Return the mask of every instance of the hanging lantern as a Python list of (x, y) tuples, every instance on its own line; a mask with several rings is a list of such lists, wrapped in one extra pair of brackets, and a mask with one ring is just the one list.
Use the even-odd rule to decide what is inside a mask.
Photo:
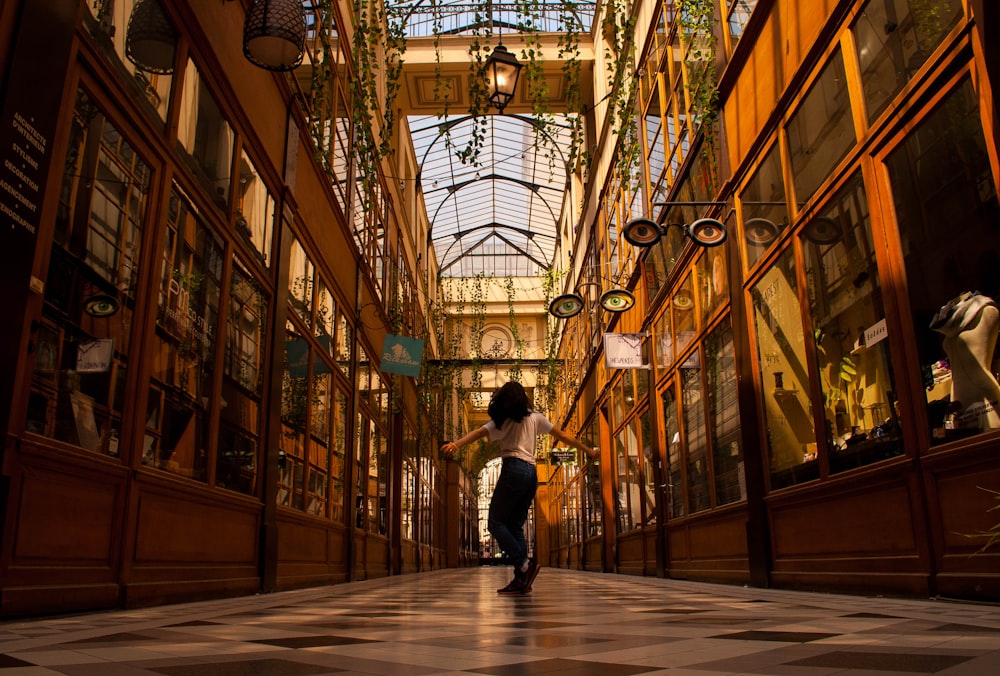
[(490, 103), (502, 114), (505, 107), (513, 98), (522, 64), (518, 62), (515, 56), (506, 49), (502, 44), (498, 44), (488, 59), (485, 65), (486, 77)]
[(178, 38), (177, 32), (162, 8), (159, 0), (140, 0), (133, 9), (126, 31), (125, 50), (126, 56), (138, 69), (155, 74), (172, 74), (175, 66), (175, 55)]
[(273, 71), (287, 71), (296, 68), (303, 59), (306, 30), (305, 12), (303, 4), (300, 0), (254, 0), (247, 13), (244, 28), (243, 47), (245, 57), (252, 63), (262, 68)]

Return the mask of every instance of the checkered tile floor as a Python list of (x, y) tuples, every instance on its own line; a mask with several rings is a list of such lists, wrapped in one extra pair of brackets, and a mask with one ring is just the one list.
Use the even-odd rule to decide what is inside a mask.
[(666, 673), (705, 676), (724, 674), (951, 674), (1000, 675), (1000, 607), (935, 600), (905, 600), (765, 590), (543, 568), (529, 596), (498, 596), (495, 590), (508, 582), (509, 569), (491, 567), (440, 571), (250, 597), (143, 609), (0, 623), (0, 676), (58, 674), (85, 676), (294, 676), (318, 674), (445, 675), (449, 674), (611, 676)]

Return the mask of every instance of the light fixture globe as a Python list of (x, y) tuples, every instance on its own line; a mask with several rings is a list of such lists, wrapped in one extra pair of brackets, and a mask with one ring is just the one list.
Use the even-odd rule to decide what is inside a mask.
[(634, 306), (636, 301), (634, 295), (626, 289), (612, 289), (603, 293), (600, 298), (600, 304), (603, 309), (609, 312), (623, 312)]
[(95, 294), (85, 299), (83, 303), (83, 309), (86, 314), (92, 317), (100, 318), (109, 317), (117, 313), (120, 308), (120, 303), (116, 297), (106, 294)]
[(513, 98), (522, 65), (517, 60), (502, 44), (498, 44), (486, 62), (485, 67), (485, 75), (490, 103), (501, 113)]
[(156, 74), (172, 74), (175, 67), (175, 56), (178, 39), (178, 33), (164, 11), (159, 0), (139, 0), (131, 13), (126, 31), (125, 48), (125, 55), (139, 70)]
[(809, 241), (819, 245), (827, 245), (832, 244), (840, 240), (842, 236), (840, 224), (832, 218), (820, 216), (815, 218), (804, 227), (802, 233), (803, 237)]
[(289, 71), (297, 67), (303, 60), (306, 30), (305, 11), (303, 3), (298, 0), (253, 0), (246, 17), (244, 26), (243, 49), (245, 57), (256, 66), (273, 71)]
[(648, 247), (656, 243), (661, 237), (663, 233), (661, 226), (651, 219), (641, 218), (636, 218), (627, 222), (623, 228), (622, 234), (626, 240), (635, 246)]
[(549, 307), (549, 313), (557, 318), (564, 319), (572, 317), (578, 314), (583, 310), (584, 304), (583, 298), (579, 295), (574, 293), (559, 295), (551, 301)]

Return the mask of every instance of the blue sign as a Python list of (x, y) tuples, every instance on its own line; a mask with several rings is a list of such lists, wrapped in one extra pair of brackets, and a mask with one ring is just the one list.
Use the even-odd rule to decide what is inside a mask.
[(417, 377), (420, 375), (423, 346), (423, 340), (404, 337), (387, 334), (384, 339), (382, 351), (381, 366), (381, 371)]

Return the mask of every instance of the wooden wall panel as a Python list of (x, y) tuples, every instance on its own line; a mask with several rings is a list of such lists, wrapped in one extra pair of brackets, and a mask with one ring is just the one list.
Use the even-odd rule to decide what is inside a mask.
[(723, 513), (717, 513), (711, 518), (697, 518), (675, 526), (668, 526), (668, 561), (666, 567), (670, 577), (737, 583), (744, 583), (749, 580), (749, 565), (746, 529), (746, 510), (741, 508)]
[(617, 572), (621, 574), (642, 575), (644, 570), (644, 540), (641, 532), (634, 532), (624, 536), (619, 536), (617, 544)]
[(739, 77), (732, 92), (722, 104), (728, 142), (731, 166), (738, 167), (771, 118), (777, 103), (782, 96), (837, 5), (836, 0), (811, 0), (807, 3), (790, 0), (779, 0), (770, 7), (770, 12), (752, 51), (741, 68)]
[[(938, 593), (948, 596), (964, 598), (1000, 598), (1000, 546), (996, 545), (985, 551), (979, 551), (986, 542), (986, 538), (966, 536), (994, 528), (1000, 520), (1000, 510), (995, 509), (999, 503), (997, 496), (985, 489), (1000, 490), (1000, 469), (993, 465), (957, 463), (951, 458), (952, 462), (931, 462), (926, 481), (928, 487), (929, 503), (932, 507), (931, 520), (935, 545), (937, 574), (936, 583)], [(985, 449), (987, 458), (994, 453), (996, 449)]]
[(346, 532), (323, 521), (294, 512), (282, 510), (278, 517), (278, 569), (277, 582), (280, 589), (287, 589), (319, 584), (327, 584), (345, 581), (347, 577)]

